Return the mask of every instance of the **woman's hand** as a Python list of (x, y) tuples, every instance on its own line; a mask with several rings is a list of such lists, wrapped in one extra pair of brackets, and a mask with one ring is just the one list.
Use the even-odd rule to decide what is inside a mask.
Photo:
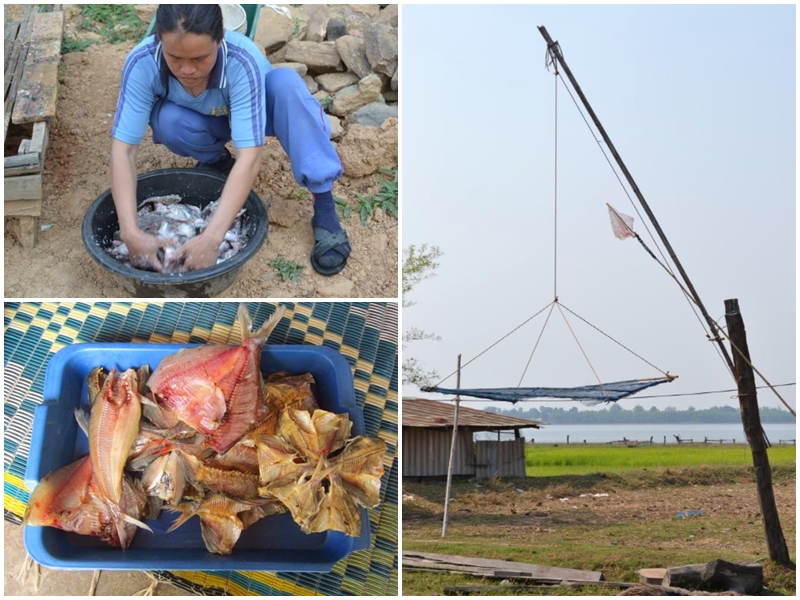
[(163, 272), (163, 266), (157, 255), (158, 251), (171, 243), (171, 241), (160, 239), (148, 234), (137, 228), (126, 233), (121, 233), (122, 240), (128, 248), (131, 264), (136, 268), (149, 267), (158, 272)]
[(219, 253), (219, 248), (221, 241), (215, 237), (208, 231), (190, 239), (178, 249), (173, 261), (183, 265), (185, 270), (198, 270), (210, 267), (216, 264)]

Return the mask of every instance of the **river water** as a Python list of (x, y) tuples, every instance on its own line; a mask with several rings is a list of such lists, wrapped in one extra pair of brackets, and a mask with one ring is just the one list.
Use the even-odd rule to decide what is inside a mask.
[[(533, 440), (537, 443), (566, 443), (568, 435), (570, 443), (604, 443), (623, 439), (645, 441), (649, 441), (652, 435), (654, 443), (671, 443), (676, 443), (675, 434), (684, 439), (692, 439), (696, 442), (703, 442), (705, 437), (712, 439), (723, 439), (727, 442), (734, 440), (738, 443), (746, 443), (742, 425), (734, 423), (726, 424), (700, 423), (671, 423), (663, 424), (551, 424), (539, 429), (523, 429), (520, 434), (528, 441)], [(791, 423), (773, 424), (762, 424), (768, 438), (772, 444), (778, 444), (780, 440), (796, 440), (796, 425)], [(482, 432), (479, 439), (496, 439), (496, 435)], [(503, 433), (501, 439), (510, 438), (509, 434)]]

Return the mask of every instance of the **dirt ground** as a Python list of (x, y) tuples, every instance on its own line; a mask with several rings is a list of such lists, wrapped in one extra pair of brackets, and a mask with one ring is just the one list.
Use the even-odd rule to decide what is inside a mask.
[[(84, 51), (63, 55), (56, 118), (51, 129), (44, 174), (44, 195), (41, 224), (50, 229), (42, 230), (38, 244), (32, 249), (23, 249), (6, 228), (4, 239), (5, 298), (127, 297), (127, 293), (89, 256), (81, 238), (81, 225), (88, 206), (110, 186), (109, 156), (111, 140), (110, 136), (123, 62), (135, 43), (127, 42), (115, 45), (100, 43)], [(371, 195), (378, 191), (380, 174), (356, 180), (345, 176), (334, 185), (334, 195), (348, 200), (354, 212), (344, 223), (353, 251), (345, 269), (334, 277), (322, 277), (312, 269), (309, 258), (313, 242), (311, 223), (312, 209), (311, 198), (295, 184), (288, 159), (277, 140), (270, 138), (265, 148), (265, 160), (253, 190), (264, 200), (272, 195), (269, 235), (263, 247), (243, 268), (236, 281), (221, 296), (239, 298), (267, 297), (280, 298), (346, 297), (375, 298), (396, 298), (398, 294), (398, 221), (392, 217), (378, 215), (365, 228), (356, 213), (356, 194)], [(137, 164), (140, 173), (162, 168), (191, 167), (195, 161), (171, 154), (165, 147), (153, 145), (149, 132), (140, 148)], [(305, 265), (298, 284), (283, 281), (269, 262), (279, 258)], [(66, 28), (74, 27), (75, 15), (68, 10)]]

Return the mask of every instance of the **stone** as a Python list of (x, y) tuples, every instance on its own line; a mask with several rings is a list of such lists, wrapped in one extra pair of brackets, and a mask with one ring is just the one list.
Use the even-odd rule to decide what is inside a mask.
[(324, 90), (320, 90), (315, 93), (311, 95), (324, 107), (326, 98), (331, 98), (330, 94)]
[(267, 59), (271, 64), (282, 63), (286, 62), (286, 56), (287, 46), (285, 45), (275, 51), (271, 53), (266, 53)]
[(373, 23), (385, 23), (397, 29), (399, 23), (398, 4), (388, 4), (385, 8), (381, 9), (379, 13), (371, 19)]
[(348, 116), (348, 123), (378, 127), (386, 120), (390, 118), (398, 119), (398, 107), (394, 106), (389, 106), (379, 102), (373, 102), (362, 107)]
[(301, 216), (298, 203), (289, 199), (281, 198), (276, 198), (269, 210), (268, 213), (270, 223), (280, 227), (291, 228), (297, 224), (300, 220)]
[(380, 6), (377, 4), (350, 4), (346, 6), (355, 13), (358, 13), (366, 15), (370, 17), (376, 17), (380, 12)]
[(387, 104), (396, 104), (399, 100), (399, 93), (396, 91), (382, 91), (382, 95), (384, 100)]
[(348, 35), (353, 35), (359, 37), (363, 37), (364, 30), (371, 22), (371, 18), (365, 14), (359, 13), (354, 13), (347, 8), (344, 18)]
[(315, 93), (319, 90), (319, 86), (317, 82), (309, 75), (305, 75), (303, 78), (309, 91), (309, 93), (313, 95)]
[(367, 26), (364, 32), (364, 42), (366, 54), (373, 71), (384, 74), (391, 78), (397, 70), (398, 58), (398, 39), (397, 30), (384, 23), (378, 23)]
[(354, 124), (349, 126), (337, 148), (344, 170), (348, 177), (365, 177), (376, 172), (379, 167), (391, 168), (397, 164), (398, 154), (398, 119), (388, 119), (379, 127), (372, 127)]
[(155, 16), (158, 6), (158, 4), (136, 4), (135, 9), (136, 13), (140, 20), (141, 20), (149, 25), (153, 20)]
[(294, 25), (289, 17), (284, 13), (268, 7), (264, 7), (260, 12), (257, 27), (254, 37), (254, 41), (264, 47), (266, 53), (269, 54), (277, 50), (285, 45), (291, 37), (294, 29)]
[(341, 123), (341, 119), (337, 117), (332, 115), (328, 115), (330, 123), (331, 133), (330, 138), (333, 140), (339, 140), (344, 134), (344, 129)]
[(398, 69), (392, 77), (390, 85), (391, 90), (396, 91), (398, 90), (399, 86), (399, 71)]
[(338, 18), (331, 18), (328, 22), (326, 30), (326, 39), (329, 41), (334, 41), (348, 34), (344, 19)]
[(331, 93), (335, 93), (344, 88), (358, 82), (359, 78), (355, 73), (349, 72), (344, 73), (332, 73), (320, 75), (314, 79), (321, 89)]
[(344, 70), (344, 65), (334, 43), (328, 42), (316, 43), (318, 42), (296, 41), (290, 41), (287, 45), (286, 60), (292, 62), (300, 62), (308, 66), (309, 70), (316, 73), (323, 73)]
[(298, 73), (301, 77), (305, 77), (308, 71), (308, 67), (301, 62), (284, 62), (280, 63), (271, 64), (273, 69), (282, 68), (287, 68), (292, 69)]
[(331, 113), (337, 116), (346, 116), (364, 106), (377, 101), (380, 96), (381, 82), (377, 75), (371, 74), (358, 82), (358, 84), (343, 89), (336, 94), (330, 109)]
[(359, 79), (364, 78), (373, 72), (367, 57), (364, 41), (352, 35), (346, 35), (336, 40), (335, 45), (337, 51), (342, 60), (349, 70), (355, 73)]
[(308, 20), (306, 34), (304, 39), (307, 41), (318, 42), (322, 42), (325, 38), (327, 31), (327, 25), (330, 15), (326, 5), (314, 5)]

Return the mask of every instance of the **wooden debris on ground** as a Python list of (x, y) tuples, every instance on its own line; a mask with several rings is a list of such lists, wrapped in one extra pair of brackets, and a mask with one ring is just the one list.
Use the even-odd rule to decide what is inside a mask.
[(5, 71), (4, 75), (5, 97), (4, 144), (8, 138), (10, 122), (17, 126), (28, 126), (28, 131), (22, 130), (21, 134), (31, 136), (22, 140), (16, 155), (4, 156), (4, 216), (14, 218), (9, 228), (24, 248), (33, 247), (37, 241), (43, 196), (42, 185), (43, 169), (49, 134), (50, 121), (55, 117), (58, 85), (58, 66), (60, 61), (64, 19), (59, 5), (52, 5), (52, 12), (43, 12), (36, 6), (26, 7), (20, 23), (9, 23), (6, 19), (5, 32)]
[(419, 552), (405, 551), (402, 555), (403, 569), (459, 572), (484, 577), (510, 579), (530, 579), (552, 583), (559, 583), (564, 580), (581, 583), (590, 584), (603, 581), (603, 575), (599, 572), (546, 566), (501, 560), (485, 559), (480, 558)]
[(662, 583), (665, 586), (701, 590), (727, 590), (748, 595), (761, 593), (763, 586), (763, 566), (757, 563), (744, 564), (732, 563), (721, 559), (717, 559), (705, 564), (698, 564), (675, 567), (671, 567), (666, 570)]
[(619, 596), (738, 596), (738, 593), (730, 591), (716, 593), (704, 591), (691, 591), (683, 588), (654, 585), (635, 585), (616, 595)]

